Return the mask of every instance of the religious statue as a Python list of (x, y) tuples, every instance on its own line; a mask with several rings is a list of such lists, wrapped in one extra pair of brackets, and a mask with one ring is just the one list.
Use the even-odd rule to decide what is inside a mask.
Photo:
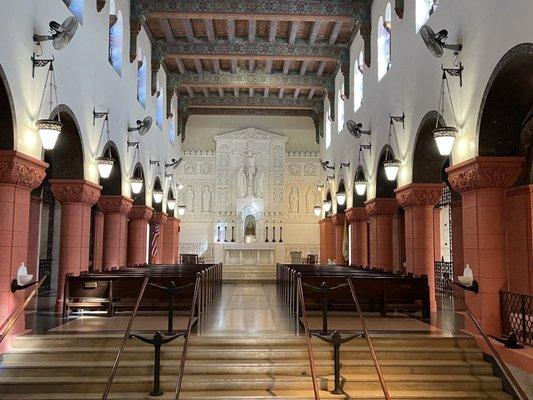
[(261, 167), (257, 165), (257, 170), (255, 176), (254, 189), (254, 193), (256, 198), (262, 198), (264, 193), (263, 188), (264, 174)]
[(205, 213), (209, 213), (211, 210), (211, 192), (208, 186), (204, 186), (202, 192), (202, 212)]
[(315, 202), (315, 196), (316, 188), (312, 186), (310, 186), (307, 191), (306, 196), (306, 208), (305, 212), (308, 213), (313, 213), (314, 207), (316, 204), (320, 204)]
[(299, 200), (298, 189), (294, 186), (291, 190), (289, 197), (289, 213), (292, 214), (298, 214), (299, 212), (299, 208), (298, 204)]
[(247, 179), (244, 171), (244, 167), (239, 167), (236, 178), (237, 184), (237, 193), (238, 197), (246, 197), (247, 193), (247, 185), (246, 181)]
[(250, 219), (247, 224), (245, 228), (245, 236), (255, 236), (255, 228), (253, 223)]
[(191, 187), (193, 186), (188, 186), (185, 196), (186, 203), (186, 207), (187, 211), (191, 213), (194, 212), (194, 197), (195, 197), (193, 188)]

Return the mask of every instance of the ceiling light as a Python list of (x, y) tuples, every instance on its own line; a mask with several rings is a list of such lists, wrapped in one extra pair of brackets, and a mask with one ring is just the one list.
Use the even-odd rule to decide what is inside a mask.
[(454, 143), (458, 132), (458, 128), (445, 126), (443, 127), (438, 127), (433, 130), (433, 135), (437, 145), (440, 154), (444, 156), (448, 156), (451, 154)]

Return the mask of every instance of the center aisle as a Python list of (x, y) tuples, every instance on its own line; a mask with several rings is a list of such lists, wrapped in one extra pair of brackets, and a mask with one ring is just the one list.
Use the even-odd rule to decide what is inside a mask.
[(260, 337), (265, 335), (294, 336), (294, 322), (289, 316), (287, 311), (278, 300), (275, 283), (223, 283), (222, 292), (218, 303), (213, 306), (200, 323), (199, 330), (200, 335), (221, 336), (256, 336)]

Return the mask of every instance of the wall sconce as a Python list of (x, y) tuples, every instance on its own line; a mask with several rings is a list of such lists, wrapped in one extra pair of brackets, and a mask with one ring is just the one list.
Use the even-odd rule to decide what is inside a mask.
[(111, 174), (114, 163), (114, 159), (112, 157), (111, 150), (109, 147), (107, 150), (107, 155), (96, 158), (97, 167), (101, 178), (105, 179), (109, 178), (110, 174)]
[(45, 150), (50, 150), (54, 149), (56, 143), (59, 135), (62, 129), (62, 125), (59, 111), (57, 114), (57, 120), (52, 119), (51, 115), (54, 108), (54, 101), (57, 108), (58, 106), (58, 102), (57, 87), (53, 63), (54, 59), (42, 60), (37, 60), (32, 56), (33, 68), (49, 65), (49, 67), (43, 89), (41, 100), (37, 114), (38, 118), (41, 112), (46, 93), (47, 87), (49, 85), (49, 96), (48, 101), (49, 109), (48, 118), (38, 119), (36, 123), (36, 128), (39, 134), (41, 140), (42, 146)]
[(336, 200), (338, 205), (343, 206), (346, 202), (347, 195), (345, 189), (344, 181), (341, 179), (338, 190), (336, 194)]
[(401, 165), (401, 161), (393, 157), (390, 152), (389, 147), (387, 147), (386, 152), (386, 156), (384, 162), (384, 167), (387, 179), (390, 181), (392, 181), (396, 180), (399, 169)]
[[(464, 68), (461, 63), (460, 63), (458, 68), (442, 68), (443, 73), (442, 74), (441, 84), (435, 129), (433, 131), (433, 135), (439, 151), (442, 156), (448, 156), (451, 154), (456, 137), (458, 133), (457, 124), (453, 103), (449, 86), (447, 75), (454, 76), (459, 76), (460, 80), (460, 86), (462, 86), (462, 72)], [(445, 95), (446, 89), (448, 93), (448, 98), (450, 105), (450, 109), (454, 120), (455, 126), (440, 126), (440, 117), (444, 115)]]
[(354, 181), (354, 185), (357, 195), (362, 196), (365, 194), (367, 186), (367, 181), (364, 172), (364, 168), (361, 162), (362, 157), (362, 150), (364, 146), (360, 145), (358, 155), (358, 166), (355, 172)]
[(352, 136), (354, 136), (354, 138), (359, 139), (363, 134), (366, 135), (371, 135), (371, 131), (370, 130), (366, 130), (366, 131), (362, 129), (362, 123), (356, 123), (352, 120), (348, 120), (346, 124), (347, 129)]
[(183, 216), (184, 215), (186, 210), (186, 206), (185, 205), (181, 205), (179, 206), (178, 207), (178, 214), (179, 216)]
[(320, 217), (320, 216), (322, 212), (322, 206), (321, 208), (318, 204), (317, 206), (314, 206), (313, 212), (316, 217)]
[[(137, 195), (137, 194), (141, 193), (142, 189), (143, 189), (144, 179), (142, 175), (142, 172), (140, 168), (134, 168), (133, 174), (131, 178), (130, 179), (131, 190), (133, 194)], [(135, 166), (135, 164), (136, 154), (138, 157), (138, 152), (139, 150), (137, 145), (136, 152), (134, 155), (133, 161)]]

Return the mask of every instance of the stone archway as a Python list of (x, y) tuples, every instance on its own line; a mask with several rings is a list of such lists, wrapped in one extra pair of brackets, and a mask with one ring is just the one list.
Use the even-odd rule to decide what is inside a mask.
[(11, 93), (1, 65), (0, 66), (0, 150), (14, 150), (15, 134), (15, 117)]
[(376, 182), (376, 198), (395, 198), (394, 190), (397, 186), (397, 180), (392, 181), (388, 180), (385, 172), (384, 163), (388, 156), (387, 151), (390, 157), (394, 158), (394, 151), (390, 145), (385, 145), (382, 149), (379, 156), (378, 160)]

